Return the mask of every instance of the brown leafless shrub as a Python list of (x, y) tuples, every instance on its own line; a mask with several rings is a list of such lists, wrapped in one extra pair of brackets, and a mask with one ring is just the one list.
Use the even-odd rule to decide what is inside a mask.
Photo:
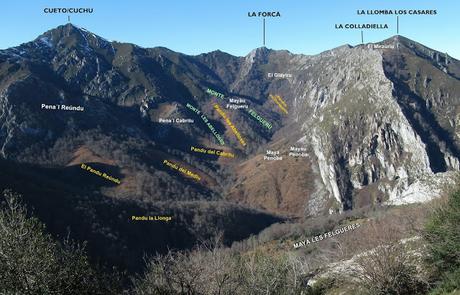
[(198, 248), (192, 251), (176, 252), (170, 251), (165, 255), (158, 255), (149, 261), (148, 260), (147, 271), (143, 278), (136, 279), (134, 282), (135, 288), (135, 294), (233, 294), (239, 287), (239, 280), (240, 273), (236, 271), (238, 268), (238, 260), (232, 252), (221, 247), (220, 238), (210, 243), (204, 243)]
[(166, 255), (153, 258), (149, 261), (146, 273), (143, 278), (139, 278), (134, 281), (134, 294), (140, 294), (226, 294), (300, 294), (300, 288), (306, 284), (303, 271), (305, 267), (303, 261), (292, 255), (279, 255), (273, 256), (269, 253), (260, 250), (252, 251), (242, 254), (220, 246), (215, 243), (206, 243), (194, 251), (184, 252), (170, 252)]
[[(411, 239), (401, 240), (401, 232), (398, 231), (398, 226), (389, 222), (370, 221), (367, 225), (366, 230), (366, 240), (361, 243), (363, 253), (355, 258), (357, 266), (356, 272), (358, 284), (369, 294), (378, 295), (390, 294), (401, 295), (410, 295), (423, 294), (426, 292), (427, 282), (426, 276), (420, 266), (422, 264), (421, 257), (423, 254), (423, 247), (417, 244), (417, 237)], [(372, 249), (368, 250), (370, 246)]]

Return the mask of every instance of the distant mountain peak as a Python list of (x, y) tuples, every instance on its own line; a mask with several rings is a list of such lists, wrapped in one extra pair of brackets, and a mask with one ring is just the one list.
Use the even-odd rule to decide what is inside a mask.
[(252, 50), (249, 54), (250, 55), (264, 55), (269, 53), (274, 50), (272, 50), (264, 46), (260, 47), (259, 47)]
[(88, 49), (93, 48), (107, 47), (109, 41), (95, 34), (84, 28), (75, 25), (71, 23), (67, 23), (69, 24), (62, 25), (48, 31), (38, 37), (35, 41), (38, 41), (48, 46), (53, 47), (67, 47), (82, 46)]
[(268, 57), (273, 50), (269, 49), (266, 47), (260, 47), (251, 51), (245, 58), (252, 63), (256, 61), (259, 62), (266, 62), (268, 59)]
[(418, 42), (401, 35), (396, 35), (382, 41), (374, 44), (390, 45), (394, 45), (394, 49), (406, 50), (406, 51), (419, 56), (422, 56), (428, 59), (435, 60), (439, 63), (439, 60), (443, 59), (448, 55), (444, 52), (439, 51), (426, 46)]
[(66, 23), (68, 24), (58, 26), (58, 27), (51, 29), (47, 31), (43, 34), (40, 36), (57, 37), (68, 37), (75, 34), (81, 34), (84, 32), (90, 32), (85, 29), (83, 29), (71, 23)]
[(57, 50), (69, 50), (78, 49), (84, 52), (98, 51), (99, 52), (105, 52), (105, 54), (113, 55), (115, 51), (112, 45), (112, 43), (104, 38), (97, 35), (84, 28), (78, 26), (71, 23), (67, 23), (47, 31), (38, 37), (33, 42), (40, 47), (45, 47)]
[(390, 45), (400, 46), (398, 45), (404, 45), (406, 46), (411, 44), (416, 43), (416, 42), (408, 38), (401, 35), (394, 35), (394, 36), (378, 42), (373, 43), (375, 44)]

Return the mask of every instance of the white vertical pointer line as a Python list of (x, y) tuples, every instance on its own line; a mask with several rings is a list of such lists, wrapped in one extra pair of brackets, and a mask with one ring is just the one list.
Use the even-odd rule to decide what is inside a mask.
[(399, 16), (397, 16), (397, 35), (399, 35)]
[(263, 18), (263, 45), (265, 48), (265, 18)]

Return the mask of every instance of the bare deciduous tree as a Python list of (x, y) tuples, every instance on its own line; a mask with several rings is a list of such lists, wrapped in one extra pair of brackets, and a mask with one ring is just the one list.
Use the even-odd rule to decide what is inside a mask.
[(413, 247), (419, 238), (416, 237), (412, 239), (401, 240), (399, 234), (391, 224), (378, 222), (374, 220), (369, 222), (367, 226), (368, 231), (366, 243), (367, 247), (374, 246), (371, 250), (363, 250), (362, 254), (355, 258), (358, 268), (356, 272), (358, 281), (362, 288), (370, 294), (377, 295), (391, 294), (398, 295), (408, 295), (425, 294), (428, 285), (425, 274), (420, 269), (423, 247)]

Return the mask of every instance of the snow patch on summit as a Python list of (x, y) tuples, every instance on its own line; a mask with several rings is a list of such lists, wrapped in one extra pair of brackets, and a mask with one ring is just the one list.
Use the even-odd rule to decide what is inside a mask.
[(39, 38), (38, 41), (40, 41), (40, 42), (48, 47), (51, 47), (49, 48), (53, 47), (53, 45), (49, 38), (45, 36), (43, 36)]

